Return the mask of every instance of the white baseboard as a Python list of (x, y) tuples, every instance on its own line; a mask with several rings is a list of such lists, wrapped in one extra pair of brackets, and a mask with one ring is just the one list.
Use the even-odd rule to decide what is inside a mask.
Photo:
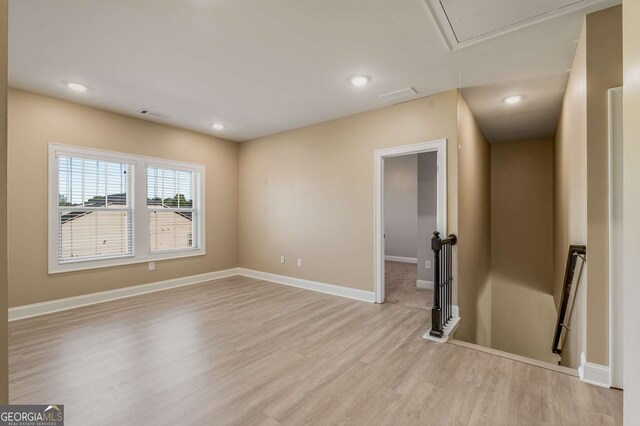
[(418, 280), (417, 279), (416, 284), (418, 288), (427, 289), (433, 290), (434, 286), (433, 281), (422, 280)]
[(417, 264), (417, 258), (413, 258), (396, 256), (389, 256), (385, 255), (385, 261), (393, 261), (397, 262), (410, 263)]
[(423, 338), (441, 343), (445, 343), (449, 340), (453, 338), (454, 333), (458, 326), (461, 317), (453, 317), (449, 322), (443, 331), (443, 336), (439, 338), (430, 335), (431, 327), (423, 336)]
[(607, 388), (610, 388), (611, 384), (611, 376), (609, 367), (593, 363), (587, 362), (585, 353), (581, 352), (581, 364), (578, 369), (579, 377), (583, 382)]
[(318, 282), (240, 268), (233, 268), (224, 270), (134, 286), (60, 299), (39, 303), (9, 308), (9, 321), (23, 319), (105, 302), (178, 287), (200, 283), (227, 277), (239, 275), (315, 291), (372, 303), (374, 302), (374, 293), (367, 291)]
[(244, 276), (296, 287), (348, 298), (373, 303), (375, 302), (374, 292), (356, 289), (325, 283), (286, 276), (263, 272), (243, 268), (239, 268), (238, 274)]
[(167, 289), (200, 283), (236, 275), (239, 275), (238, 268), (229, 269), (157, 282), (94, 293), (27, 305), (9, 308), (9, 321), (17, 320), (71, 309), (124, 298)]

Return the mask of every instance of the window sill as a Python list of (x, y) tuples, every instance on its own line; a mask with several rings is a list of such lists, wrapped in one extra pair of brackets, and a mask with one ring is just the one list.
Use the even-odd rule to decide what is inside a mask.
[(118, 257), (107, 259), (82, 261), (59, 264), (55, 261), (49, 263), (48, 272), (49, 275), (80, 271), (109, 268), (113, 267), (138, 264), (156, 261), (179, 259), (200, 256), (204, 256), (206, 253), (204, 248), (200, 249), (174, 250), (150, 254), (146, 256), (134, 256)]

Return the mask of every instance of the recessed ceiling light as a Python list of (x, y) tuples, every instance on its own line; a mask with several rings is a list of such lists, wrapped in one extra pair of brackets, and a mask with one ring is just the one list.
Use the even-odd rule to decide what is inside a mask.
[(521, 95), (512, 95), (514, 96), (510, 96), (504, 99), (504, 102), (507, 104), (514, 104), (520, 102), (523, 98), (523, 96)]
[(79, 92), (85, 92), (87, 91), (87, 87), (83, 85), (78, 83), (69, 82), (65, 85), (70, 89)]
[(213, 129), (220, 130), (224, 129), (226, 127), (221, 123), (213, 123), (211, 126)]
[(366, 76), (354, 76), (356, 77), (352, 77), (350, 81), (352, 85), (360, 87), (365, 85), (370, 81), (370, 77)]

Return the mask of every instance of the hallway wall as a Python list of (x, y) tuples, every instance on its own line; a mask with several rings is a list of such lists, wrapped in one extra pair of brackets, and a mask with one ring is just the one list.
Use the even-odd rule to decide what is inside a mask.
[(417, 154), (385, 158), (384, 163), (384, 202), (385, 242), (385, 256), (390, 256), (417, 259), (418, 231), (418, 158)]
[(537, 140), (491, 144), (491, 269), (492, 303), (491, 332), (493, 348), (544, 361), (555, 363), (560, 359), (550, 351), (557, 316), (553, 297), (553, 139)]
[[(586, 99), (586, 27), (583, 27), (574, 58), (564, 99), (561, 115), (555, 138), (554, 157), (554, 297), (557, 310), (559, 307), (569, 244), (587, 244), (587, 236), (586, 125), (587, 118)], [(571, 330), (563, 347), (562, 364), (576, 369), (580, 363), (580, 353), (586, 349), (586, 291), (588, 267), (588, 263), (584, 268), (582, 278), (578, 286), (574, 311), (570, 323)]]
[(490, 207), (491, 154), (489, 145), (464, 99), (460, 95), (458, 105), (458, 130), (459, 148), (458, 179), (459, 191), (458, 202), (459, 214), (458, 218), (459, 226), (457, 253), (455, 247), (453, 259), (458, 261), (458, 303), (462, 318), (456, 335), (457, 339), (490, 347), (492, 338), (491, 327), (491, 285), (490, 272), (491, 228)]
[(418, 254), (417, 279), (424, 282), (426, 281), (425, 285), (433, 284), (433, 262), (430, 269), (425, 267), (425, 260), (433, 261), (433, 253), (430, 242), (433, 233), (437, 228), (437, 153), (431, 152), (418, 154)]
[(609, 206), (608, 107), (608, 89), (621, 86), (623, 82), (622, 63), (622, 6), (616, 6), (586, 16), (587, 40), (587, 169), (587, 242), (589, 277), (589, 284), (587, 288), (587, 361), (603, 365), (609, 365), (609, 259)]
[(587, 261), (578, 291), (575, 309), (563, 356), (563, 364), (576, 368), (580, 363), (580, 354), (584, 352), (588, 362), (608, 366), (609, 360), (608, 194), (608, 89), (622, 85), (622, 10), (620, 5), (587, 15), (571, 70), (555, 141), (555, 170), (554, 291), (556, 306), (559, 304), (568, 247), (572, 244), (585, 244), (587, 248)]

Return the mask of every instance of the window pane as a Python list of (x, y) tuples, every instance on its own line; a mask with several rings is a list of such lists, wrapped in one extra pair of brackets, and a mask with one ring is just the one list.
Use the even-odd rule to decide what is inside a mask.
[(197, 205), (197, 200), (199, 181), (199, 174), (195, 172), (153, 167), (147, 167), (147, 205), (149, 209), (150, 252), (155, 252), (167, 250), (185, 249), (198, 247), (197, 234), (198, 236)]
[(186, 212), (166, 211), (154, 209), (149, 211), (150, 239), (150, 251), (154, 252), (166, 250), (171, 250), (192, 248), (193, 220), (192, 212)]
[(132, 241), (133, 230), (130, 187), (133, 167), (129, 164), (66, 156), (59, 156), (58, 161), (59, 168), (58, 223), (59, 238), (58, 243), (58, 261), (63, 262), (95, 258), (129, 255), (133, 254)]
[(193, 207), (193, 200), (196, 183), (197, 173), (186, 171), (149, 167), (147, 170), (147, 206), (160, 206), (172, 208), (189, 208)]
[(59, 261), (85, 260), (89, 258), (112, 257), (132, 254), (131, 240), (132, 230), (132, 210), (122, 211), (105, 209), (96, 211), (77, 210), (66, 212), (59, 212), (60, 235), (59, 242)]

